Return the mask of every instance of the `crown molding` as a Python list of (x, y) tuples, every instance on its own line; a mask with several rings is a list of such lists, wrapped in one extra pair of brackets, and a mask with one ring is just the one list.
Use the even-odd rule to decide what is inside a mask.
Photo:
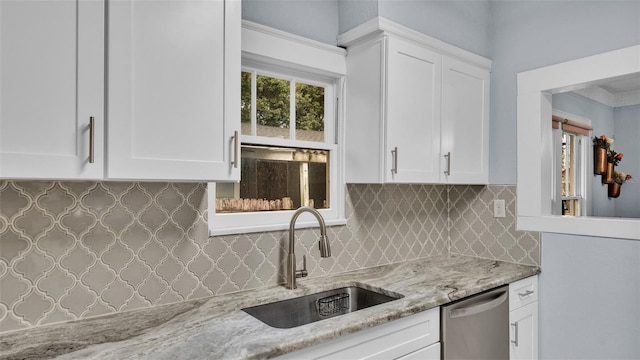
[(426, 46), (446, 55), (475, 65), (489, 71), (491, 70), (492, 60), (465, 50), (394, 22), (382, 17), (376, 17), (338, 36), (338, 46), (348, 47), (377, 36), (385, 34), (395, 35), (423, 46)]
[(289, 67), (295, 68), (314, 69), (337, 76), (344, 76), (346, 72), (346, 50), (342, 48), (313, 40), (252, 22), (243, 20), (242, 25), (242, 39), (241, 43), (243, 60), (267, 61), (273, 64), (285, 64)]
[(637, 105), (640, 105), (640, 90), (635, 90), (624, 92), (614, 94), (598, 86), (593, 86), (585, 89), (574, 90), (575, 93), (582, 96), (604, 105), (614, 108)]

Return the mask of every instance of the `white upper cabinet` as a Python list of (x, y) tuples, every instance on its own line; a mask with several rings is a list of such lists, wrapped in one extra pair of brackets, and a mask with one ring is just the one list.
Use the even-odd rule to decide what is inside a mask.
[(441, 55), (430, 50), (396, 38), (389, 38), (386, 74), (386, 121), (384, 125), (386, 152), (384, 182), (437, 182), (439, 178), (440, 112), (441, 91)]
[[(0, 5), (0, 178), (56, 179), (99, 179), (103, 177), (104, 95), (104, 3), (100, 1), (45, 1), (1, 0)], [(93, 163), (90, 162), (90, 148), (93, 148)], [(93, 117), (93, 131), (89, 128)]]
[(234, 133), (240, 130), (240, 3), (232, 1), (111, 1), (108, 8), (108, 98), (107, 176), (112, 179), (157, 179), (180, 180), (240, 180), (240, 169), (232, 164), (236, 149)]
[[(0, 4), (1, 30), (0, 178), (167, 180), (174, 181), (237, 181), (241, 177), (234, 158), (238, 146), (235, 135), (240, 126), (240, 1), (171, 1), (122, 0), (109, 2), (105, 13), (105, 2), (92, 0), (32, 1), (1, 0)], [(92, 147), (94, 163), (89, 162)], [(95, 120), (90, 132), (90, 118)]]
[(444, 57), (442, 71), (442, 119), (441, 144), (443, 160), (445, 162), (444, 179), (447, 183), (468, 184), (488, 184), (489, 146), (489, 90), (490, 75), (488, 71), (458, 60)]
[(376, 18), (338, 37), (339, 43), (347, 47), (346, 148), (346, 179), (348, 183), (449, 183), (484, 184), (488, 183), (489, 82), (491, 61), (396, 24), (382, 18)]

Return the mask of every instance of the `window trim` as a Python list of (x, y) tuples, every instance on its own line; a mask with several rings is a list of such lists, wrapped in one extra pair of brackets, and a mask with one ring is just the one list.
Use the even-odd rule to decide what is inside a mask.
[(551, 140), (549, 120), (552, 115), (552, 94), (564, 91), (576, 90), (598, 81), (638, 73), (640, 69), (640, 65), (637, 61), (640, 45), (629, 47), (522, 72), (517, 75), (517, 230), (552, 232), (566, 234), (640, 240), (640, 220), (636, 218), (588, 217), (567, 217), (550, 215), (550, 204)]
[[(346, 71), (346, 50), (318, 42), (249, 22), (243, 20), (242, 39), (242, 69), (254, 69), (268, 76), (270, 72), (277, 77), (289, 75), (300, 78), (303, 83), (326, 85), (331, 88), (333, 106), (329, 108), (325, 106), (325, 142), (270, 138), (248, 135), (240, 135), (240, 142), (264, 145), (325, 149), (330, 151), (330, 209), (317, 209), (323, 216), (328, 226), (346, 225), (345, 210), (344, 146), (344, 112), (343, 99)], [(284, 210), (269, 212), (256, 212), (216, 214), (214, 205), (209, 205), (208, 222), (210, 236), (283, 230), (287, 229), (294, 210)], [(311, 214), (302, 214), (296, 224), (296, 228), (317, 227), (317, 220)], [(215, 204), (215, 183), (208, 183), (208, 204)]]
[[(589, 160), (588, 152), (590, 149), (590, 135), (586, 136), (569, 131), (564, 131), (561, 124), (560, 127), (552, 129), (554, 148), (555, 153), (553, 155), (554, 162), (551, 189), (552, 187), (552, 214), (556, 215), (560, 215), (562, 210), (562, 200), (575, 199), (579, 200), (579, 216), (589, 216), (593, 214), (592, 205), (592, 197), (587, 195), (591, 193), (592, 178), (588, 175), (593, 172), (593, 164)], [(580, 173), (574, 175), (578, 178), (576, 184), (576, 195), (562, 197), (561, 179), (562, 165), (561, 160), (562, 134), (565, 132), (576, 137), (579, 141), (575, 162), (578, 168), (574, 170)], [(554, 109), (551, 114), (567, 119), (573, 119), (590, 126), (591, 120), (580, 116)]]

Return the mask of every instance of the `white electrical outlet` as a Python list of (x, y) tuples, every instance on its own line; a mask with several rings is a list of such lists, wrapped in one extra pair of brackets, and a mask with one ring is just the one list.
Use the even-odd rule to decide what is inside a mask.
[(494, 207), (493, 211), (494, 213), (494, 217), (499, 218), (503, 218), (506, 216), (505, 211), (505, 200), (503, 199), (495, 199), (493, 203)]

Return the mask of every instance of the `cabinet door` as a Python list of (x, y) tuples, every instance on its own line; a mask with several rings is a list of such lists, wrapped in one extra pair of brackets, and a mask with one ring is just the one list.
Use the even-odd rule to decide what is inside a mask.
[(439, 355), (440, 323), (440, 308), (434, 308), (426, 311), (347, 335), (338, 338), (324, 343), (283, 355), (277, 359), (398, 359), (410, 354), (417, 353), (414, 357), (409, 358), (431, 359), (430, 355), (436, 351), (432, 346), (436, 344)]
[(530, 360), (538, 358), (538, 303), (537, 301), (524, 306), (510, 312), (510, 323), (511, 327), (510, 340), (510, 358), (515, 359)]
[(444, 57), (442, 66), (442, 117), (441, 121), (442, 131), (442, 145), (443, 177), (445, 182), (452, 183), (475, 184), (488, 184), (489, 144), (489, 85), (490, 75), (488, 71), (476, 67), (456, 60)]
[(414, 44), (397, 39), (389, 38), (386, 96), (387, 100), (386, 119), (386, 137), (385, 141), (386, 155), (386, 181), (403, 183), (408, 182), (438, 182), (440, 178), (440, 119), (441, 55)]
[(347, 57), (347, 78), (346, 95), (347, 101), (345, 122), (344, 123), (346, 140), (344, 144), (345, 148), (346, 176), (347, 183), (383, 183), (388, 173), (384, 163), (387, 152), (384, 146), (384, 119), (384, 101), (383, 88), (385, 83), (384, 76), (387, 42), (387, 37), (382, 37), (370, 43), (350, 48)]
[(108, 153), (107, 176), (114, 179), (189, 180), (211, 181), (218, 180), (239, 180), (239, 170), (233, 162), (234, 156), (239, 156), (234, 134), (240, 128), (240, 1), (218, 0), (191, 1), (171, 0), (163, 1), (123, 0), (110, 2), (108, 9), (108, 125), (107, 149)]
[[(45, 1), (1, 0), (0, 5), (0, 177), (6, 178), (87, 179), (97, 179), (103, 176), (103, 154), (104, 42), (104, 3), (100, 1), (75, 1), (71, 0)], [(94, 143), (90, 141), (91, 132), (89, 128), (90, 117), (94, 118)], [(94, 163), (89, 162), (90, 145), (94, 148)]]

